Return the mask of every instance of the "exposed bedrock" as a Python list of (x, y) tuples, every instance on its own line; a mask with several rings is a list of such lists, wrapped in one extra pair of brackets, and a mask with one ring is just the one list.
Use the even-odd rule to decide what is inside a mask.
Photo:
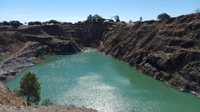
[(101, 40), (101, 44), (99, 48), (100, 51), (112, 56), (136, 68), (146, 74), (156, 79), (163, 81), (167, 84), (181, 90), (191, 92), (198, 95), (200, 92), (200, 56), (200, 14), (191, 14), (193, 15), (181, 16), (176, 18), (172, 18), (164, 21), (153, 21), (137, 22), (132, 24), (120, 25), (116, 25), (112, 30), (112, 26), (107, 27), (108, 31), (103, 33)]
[[(31, 27), (27, 27), (24, 29), (19, 29), (19, 31), (1, 31), (0, 34), (1, 43), (0, 50), (0, 57), (4, 59), (4, 60), (0, 62), (0, 81), (4, 82), (12, 79), (19, 73), (24, 69), (33, 65), (32, 62), (38, 58), (39, 58), (45, 55), (49, 55), (54, 54), (58, 55), (63, 54), (72, 54), (80, 52), (83, 48), (83, 46), (79, 44), (72, 38), (68, 38), (60, 37), (61, 36), (61, 32), (58, 33), (58, 35), (53, 35), (57, 33), (53, 33), (49, 34), (47, 33), (54, 30), (58, 32), (57, 28), (62, 31), (64, 35), (64, 31), (58, 26), (51, 26), (49, 32), (46, 28), (47, 31), (42, 30), (40, 27), (44, 27), (47, 28), (45, 26), (33, 26)], [(34, 32), (34, 30), (39, 30), (37, 29), (41, 29), (41, 31), (38, 31)], [(37, 32), (42, 32), (42, 35), (41, 33)]]
[(80, 52), (86, 47), (98, 48), (102, 52), (128, 64), (148, 75), (154, 78), (162, 81), (171, 86), (181, 90), (198, 94), (200, 93), (200, 20), (200, 14), (193, 14), (189, 15), (183, 16), (162, 21), (153, 21), (137, 22), (129, 24), (130, 23), (119, 23), (106, 21), (94, 22), (91, 23), (87, 22), (73, 24), (59, 25), (26, 26), (21, 26), (17, 29), (0, 29), (0, 56), (4, 59), (0, 64), (0, 80), (5, 81), (9, 80), (23, 69), (33, 65), (32, 63), (35, 59), (48, 54), (72, 54)]

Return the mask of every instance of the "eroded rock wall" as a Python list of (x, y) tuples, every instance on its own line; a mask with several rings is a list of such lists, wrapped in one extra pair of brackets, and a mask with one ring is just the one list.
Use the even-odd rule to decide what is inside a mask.
[(5, 60), (1, 60), (0, 65), (0, 80), (1, 82), (5, 82), (12, 79), (24, 69), (33, 65), (33, 61), (45, 55), (49, 55), (54, 54), (59, 55), (68, 54), (72, 54), (80, 52), (84, 47), (76, 42), (74, 39), (67, 36), (66, 35), (63, 29), (58, 25), (46, 25), (42, 26), (23, 26), (17, 29), (4, 29), (6, 30), (1, 29), (0, 34), (0, 58)]
[(0, 28), (0, 55), (4, 60), (0, 62), (0, 81), (6, 81), (11, 79), (23, 69), (33, 65), (32, 63), (35, 59), (48, 54), (71, 54), (78, 53), (86, 47), (90, 47), (97, 48), (101, 51), (136, 68), (146, 74), (156, 79), (163, 81), (169, 85), (184, 91), (189, 91), (198, 94), (200, 93), (200, 65), (199, 67), (200, 59), (200, 14), (190, 14), (192, 15), (187, 15), (169, 19), (164, 21), (153, 21), (137, 22), (129, 24), (129, 23), (112, 22), (108, 21), (78, 23), (74, 24), (58, 25), (27, 26), (21, 26), (17, 29), (8, 28), (4, 29)]
[(133, 24), (116, 25), (116, 26), (103, 34), (101, 40), (101, 45), (99, 48), (100, 51), (112, 56), (117, 59), (122, 61), (138, 69), (144, 73), (159, 80), (163, 81), (168, 84), (176, 88), (178, 88), (184, 91), (187, 91), (200, 93), (200, 65), (199, 67), (200, 59), (200, 14), (191, 14), (193, 15), (181, 16), (176, 18), (172, 18), (164, 21), (150, 21), (131, 23)]

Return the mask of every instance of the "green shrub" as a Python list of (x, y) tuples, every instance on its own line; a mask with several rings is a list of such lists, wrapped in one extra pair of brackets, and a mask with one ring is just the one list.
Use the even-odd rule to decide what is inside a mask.
[(47, 106), (52, 105), (52, 101), (51, 103), (50, 99), (45, 99), (44, 101), (43, 99), (42, 106)]
[(117, 15), (114, 16), (115, 22), (120, 22), (119, 16)]
[(36, 64), (43, 62), (44, 61), (40, 58), (38, 58), (31, 63)]
[(20, 97), (22, 97), (22, 95), (20, 91), (20, 88), (18, 87), (16, 88), (12, 91)]
[(39, 58), (38, 58), (31, 63), (36, 64), (43, 62), (48, 56), (53, 55), (55, 54), (47, 54), (49, 55), (45, 55)]
[(17, 28), (19, 26), (23, 24), (18, 21), (10, 21), (9, 23), (12, 27)]
[(93, 15), (94, 16), (90, 15), (87, 17), (86, 23), (87, 22), (98, 22), (102, 20), (103, 18), (97, 14)]
[(163, 14), (159, 14), (157, 17), (157, 19), (162, 21), (170, 18), (170, 17), (171, 16), (166, 13), (161, 13)]

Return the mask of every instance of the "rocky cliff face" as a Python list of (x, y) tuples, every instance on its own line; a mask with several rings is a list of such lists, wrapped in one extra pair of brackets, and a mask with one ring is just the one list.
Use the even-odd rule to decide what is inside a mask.
[(9, 28), (0, 28), (0, 60), (5, 59), (0, 62), (0, 81), (3, 82), (7, 81), (15, 77), (23, 69), (33, 65), (32, 62), (38, 58), (48, 54), (71, 54), (78, 53), (86, 47), (92, 47), (97, 48), (101, 51), (138, 69), (140, 71), (156, 79), (160, 80), (173, 87), (199, 95), (200, 91), (200, 14), (194, 14), (190, 15), (182, 16), (175, 18), (171, 18), (164, 21), (154, 21), (136, 22), (131, 24), (125, 23), (119, 23), (104, 21), (89, 23), (81, 23), (62, 25), (27, 26), (21, 26), (17, 29)]
[(29, 67), (33, 65), (32, 62), (36, 59), (45, 55), (52, 54), (72, 54), (80, 52), (83, 48), (83, 46), (77, 43), (73, 38), (65, 37), (65, 33), (63, 29), (60, 26), (56, 25), (52, 25), (48, 26), (36, 26), (22, 27), (18, 29), (1, 29), (0, 34), (0, 57), (4, 59), (4, 60), (0, 62), (0, 81), (4, 82), (10, 80), (15, 77), (15, 75), (19, 73), (25, 68)]
[(1, 68), (0, 75), (0, 80), (3, 81), (9, 80), (22, 69), (27, 67), (32, 66), (32, 62), (37, 58), (50, 53), (61, 54), (71, 54), (79, 52), (86, 47), (94, 47), (99, 49), (99, 51), (104, 52), (109, 55), (126, 63), (159, 80), (163, 81), (172, 86), (180, 89), (184, 91), (194, 91), (200, 93), (200, 76), (199, 72), (200, 50), (200, 14), (193, 14), (191, 15), (181, 16), (176, 18), (172, 18), (164, 21), (154, 21), (136, 22), (131, 24), (121, 23), (117, 23), (105, 21), (89, 23), (81, 23), (62, 25), (27, 26), (23, 26), (17, 29), (0, 29), (0, 57), (6, 60), (1, 62), (0, 67)]
[(9, 91), (7, 87), (2, 83), (12, 79), (19, 73), (24, 69), (33, 65), (33, 61), (45, 55), (52, 54), (72, 54), (80, 52), (83, 48), (82, 44), (78, 44), (72, 37), (67, 36), (64, 30), (60, 26), (56, 25), (51, 25), (49, 26), (23, 26), (18, 29), (14, 29), (10, 28), (0, 29), (0, 58), (4, 60), (0, 62), (0, 111), (7, 112), (15, 111), (19, 112), (23, 112), (27, 111), (32, 112), (53, 112), (57, 111), (64, 112), (97, 112), (96, 110), (83, 107), (69, 106), (57, 106), (39, 107), (33, 106), (27, 107), (25, 103), (15, 94)]
[(139, 22), (132, 24), (121, 25), (117, 25), (112, 29), (106, 32), (102, 35), (101, 42), (100, 51), (112, 56), (138, 69), (144, 73), (159, 80), (163, 81), (172, 86), (181, 90), (200, 93), (200, 65), (199, 67), (200, 59), (200, 14), (193, 14), (192, 15), (182, 16), (176, 18), (172, 18), (164, 21), (151, 21)]

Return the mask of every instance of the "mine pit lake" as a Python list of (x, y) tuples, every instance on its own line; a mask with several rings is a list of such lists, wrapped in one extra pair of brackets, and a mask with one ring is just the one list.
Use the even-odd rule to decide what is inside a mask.
[(42, 99), (39, 105), (41, 105), (42, 100), (48, 98), (52, 101), (53, 105), (75, 105), (81, 107), (93, 108), (101, 112), (129, 112), (133, 111), (138, 112), (200, 112), (200, 99), (193, 95), (188, 93), (184, 93), (177, 90), (169, 87), (164, 84), (163, 83), (145, 75), (139, 72), (133, 68), (109, 56), (103, 54), (99, 52), (95, 49), (87, 49), (82, 52), (77, 54), (71, 55), (61, 55), (51, 56), (47, 58), (44, 62), (31, 67), (25, 70), (18, 76), (15, 79), (5, 83), (12, 92), (14, 88), (20, 87), (20, 80), (23, 75), (28, 72), (32, 72), (36, 74), (41, 85), (41, 97)]

